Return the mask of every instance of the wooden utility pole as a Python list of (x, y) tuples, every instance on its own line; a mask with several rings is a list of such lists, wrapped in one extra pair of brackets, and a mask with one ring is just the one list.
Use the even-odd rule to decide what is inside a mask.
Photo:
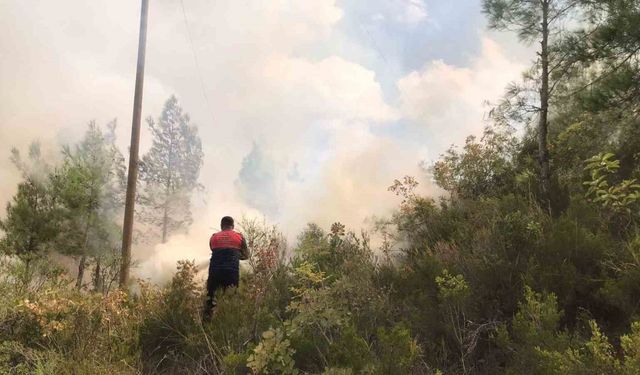
[(133, 229), (134, 210), (138, 169), (140, 130), (143, 92), (147, 26), (148, 12), (148, 0), (142, 0), (141, 11), (139, 40), (134, 100), (130, 151), (126, 197), (124, 218), (120, 276), (119, 285), (121, 289), (125, 289), (128, 284), (131, 259), (131, 249)]

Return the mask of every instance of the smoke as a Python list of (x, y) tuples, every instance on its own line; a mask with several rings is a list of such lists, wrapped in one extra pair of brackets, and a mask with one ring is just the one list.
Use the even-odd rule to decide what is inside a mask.
[(525, 64), (512, 61), (505, 53), (502, 47), (493, 40), (485, 36), (481, 40), (480, 54), (472, 59), (468, 67), (459, 67), (450, 65), (441, 60), (431, 61), (424, 65), (422, 69), (414, 71), (403, 77), (397, 83), (400, 94), (400, 105), (405, 116), (419, 124), (428, 125), (424, 127), (431, 135), (447, 134), (447, 136), (434, 139), (433, 145), (440, 149), (447, 147), (452, 143), (461, 144), (466, 136), (470, 134), (478, 135), (482, 132), (489, 107), (484, 101), (496, 101), (505, 91), (506, 81), (497, 77), (508, 77), (512, 80), (517, 79), (525, 69)]
[[(168, 243), (156, 245), (151, 256), (139, 262), (136, 266), (133, 273), (138, 277), (150, 280), (156, 283), (163, 283), (168, 281), (176, 267), (177, 262), (183, 260), (193, 261), (198, 267), (201, 278), (206, 266), (209, 256), (206, 243), (207, 239), (207, 231), (194, 230), (192, 235), (182, 234), (173, 235)], [(195, 235), (203, 235), (197, 239)]]
[[(157, 116), (165, 100), (174, 92), (199, 129), (205, 155), (201, 178), (206, 193), (194, 199), (194, 224), (187, 233), (172, 236), (167, 243), (147, 250), (140, 244), (134, 250), (138, 276), (162, 281), (180, 258), (205, 262), (209, 255), (207, 241), (223, 215), (263, 217), (279, 226), (290, 241), (311, 220), (325, 227), (338, 220), (357, 231), (370, 216), (387, 216), (399, 203), (387, 189), (394, 179), (408, 174), (419, 177), (423, 194), (436, 192), (418, 163), (436, 157), (447, 145), (480, 128), (485, 110), (482, 101), (496, 99), (507, 82), (517, 78), (523, 62), (511, 60), (504, 47), (478, 32), (474, 37), (485, 47), (464, 66), (450, 65), (445, 59), (424, 61), (423, 68), (398, 70), (406, 56), (396, 56), (397, 50), (377, 51), (369, 36), (352, 33), (368, 26), (358, 24), (362, 18), (352, 16), (358, 2), (339, 2), (335, 0), (231, 1), (185, 0), (186, 24), (179, 1), (162, 0), (151, 3), (143, 111), (145, 116)], [(102, 124), (118, 117), (118, 146), (127, 154), (135, 72), (139, 2), (127, 0), (70, 3), (11, 0), (0, 3), (0, 20), (6, 32), (0, 33), (0, 47), (4, 51), (0, 69), (0, 134), (5, 144), (23, 147), (36, 138), (53, 149), (80, 137), (90, 119)], [(395, 6), (376, 0), (371, 2), (371, 21), (378, 25), (393, 19), (394, 32), (434, 32), (423, 27), (431, 13), (423, 1), (394, 1)], [(8, 149), (0, 151), (0, 205), (8, 202), (20, 177), (8, 161)], [(150, 143), (148, 131), (143, 130), (141, 150), (144, 154)], [(396, 71), (392, 87), (381, 84), (380, 76), (388, 77)], [(382, 53), (382, 60), (369, 58)]]
[(250, 153), (243, 158), (242, 164), (236, 184), (242, 199), (250, 205), (255, 207), (266, 215), (275, 216), (279, 215), (279, 207), (278, 202), (273, 198), (277, 196), (277, 171), (275, 162), (267, 156), (261, 147), (254, 143)]

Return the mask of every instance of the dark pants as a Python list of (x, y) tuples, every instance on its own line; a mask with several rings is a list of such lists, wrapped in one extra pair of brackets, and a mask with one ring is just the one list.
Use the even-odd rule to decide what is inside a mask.
[(215, 263), (211, 261), (209, 269), (209, 273), (207, 281), (207, 297), (204, 308), (204, 318), (207, 319), (211, 318), (212, 311), (216, 304), (215, 295), (217, 290), (225, 290), (229, 287), (237, 287), (239, 284), (239, 271), (236, 269), (221, 269), (217, 267)]

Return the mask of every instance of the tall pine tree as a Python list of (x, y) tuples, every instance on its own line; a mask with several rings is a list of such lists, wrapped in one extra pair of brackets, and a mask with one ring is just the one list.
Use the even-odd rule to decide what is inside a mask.
[(566, 75), (572, 66), (569, 54), (564, 54), (552, 45), (554, 36), (559, 41), (564, 37), (566, 20), (580, 4), (580, 0), (483, 0), (483, 9), (489, 20), (489, 26), (494, 29), (516, 31), (520, 40), (528, 44), (536, 41), (540, 43), (537, 50), (538, 60), (531, 75), (537, 89), (538, 102), (530, 106), (537, 115), (537, 129), (538, 159), (540, 167), (540, 188), (545, 206), (551, 211), (551, 171), (548, 141), (549, 117), (550, 103), (556, 86)]
[(180, 107), (175, 96), (171, 96), (166, 102), (161, 115), (156, 122), (151, 117), (147, 120), (149, 128), (153, 136), (152, 148), (143, 156), (140, 166), (140, 178), (144, 185), (140, 197), (142, 209), (142, 219), (160, 229), (162, 243), (166, 242), (169, 235), (174, 232), (190, 225), (192, 221), (191, 210), (191, 196), (194, 190), (200, 188), (198, 181), (200, 171), (203, 161), (203, 155), (201, 141), (197, 133), (197, 127), (191, 124), (189, 115)]

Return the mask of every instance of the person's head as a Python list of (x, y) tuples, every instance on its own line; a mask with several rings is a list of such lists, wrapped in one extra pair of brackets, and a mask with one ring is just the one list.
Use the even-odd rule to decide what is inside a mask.
[(233, 218), (229, 216), (226, 216), (221, 219), (221, 229), (224, 230), (230, 230), (234, 229), (234, 220)]

